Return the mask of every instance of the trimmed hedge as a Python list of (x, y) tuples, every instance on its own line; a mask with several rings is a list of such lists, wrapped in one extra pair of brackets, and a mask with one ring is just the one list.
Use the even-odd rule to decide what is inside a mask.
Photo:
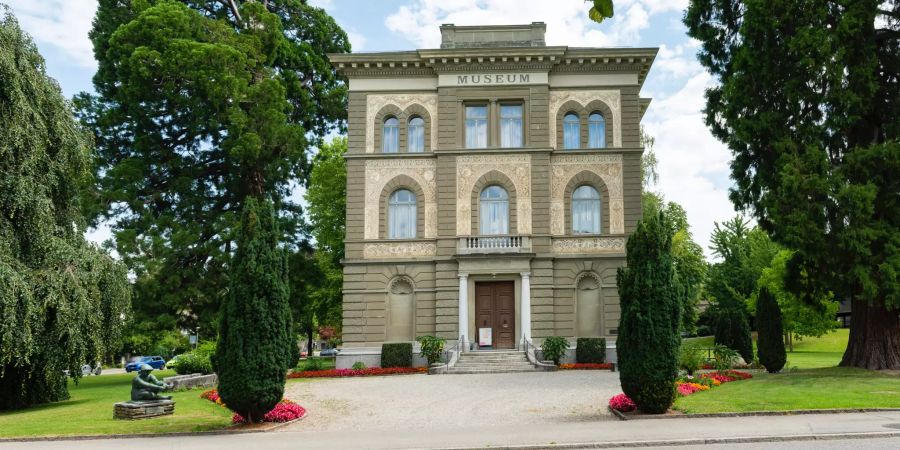
[(766, 287), (762, 287), (759, 292), (757, 304), (757, 319), (758, 339), (757, 343), (759, 362), (765, 367), (768, 372), (773, 373), (780, 371), (786, 363), (786, 352), (784, 344), (784, 335), (782, 314), (776, 299)]
[(404, 367), (412, 367), (412, 358), (413, 354), (412, 347), (412, 343), (386, 343), (382, 345), (381, 358), (381, 368)]
[(606, 342), (605, 338), (578, 338), (576, 344), (576, 362), (581, 363), (596, 364), (605, 363), (606, 355)]

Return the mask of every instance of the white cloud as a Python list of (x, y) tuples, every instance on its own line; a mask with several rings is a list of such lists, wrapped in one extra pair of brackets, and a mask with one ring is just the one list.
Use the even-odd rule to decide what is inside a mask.
[(37, 44), (42, 47), (46, 45), (54, 47), (62, 54), (67, 56), (73, 63), (86, 68), (96, 68), (96, 63), (93, 56), (92, 44), (88, 36), (97, 7), (97, 0), (4, 0), (12, 9), (19, 21), (22, 28), (32, 36)]
[(352, 51), (356, 52), (365, 50), (367, 40), (366, 36), (351, 28), (347, 28), (345, 31), (351, 44)]

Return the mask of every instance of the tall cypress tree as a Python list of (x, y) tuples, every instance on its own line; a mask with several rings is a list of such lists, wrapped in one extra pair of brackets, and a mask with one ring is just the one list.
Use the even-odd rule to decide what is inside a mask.
[(680, 341), (679, 333), (681, 308), (680, 301), (683, 290), (678, 288), (671, 251), (672, 243), (672, 229), (664, 213), (641, 220), (627, 244), (627, 267), (618, 269), (617, 282), (620, 297), (621, 313), (618, 338), (616, 343), (621, 383), (624, 393), (634, 400), (640, 410), (649, 413), (664, 413), (674, 401), (674, 380), (677, 375), (677, 360)]
[(230, 289), (222, 311), (217, 349), (213, 362), (218, 378), (218, 391), (224, 403), (249, 421), (257, 422), (280, 401), (283, 395), (286, 373), (290, 366), (292, 355), (297, 349), (295, 336), (292, 329), (287, 280), (287, 262), (285, 250), (279, 247), (280, 233), (271, 201), (250, 197), (245, 201), (230, 278)]
[(765, 287), (761, 287), (757, 301), (757, 320), (758, 340), (757, 344), (760, 363), (771, 373), (779, 372), (786, 364), (786, 352), (784, 344), (784, 331), (781, 311), (775, 296)]

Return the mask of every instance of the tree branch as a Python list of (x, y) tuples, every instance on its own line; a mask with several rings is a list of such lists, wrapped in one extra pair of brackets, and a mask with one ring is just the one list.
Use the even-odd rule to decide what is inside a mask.
[(236, 19), (238, 27), (240, 27), (243, 21), (241, 17), (237, 6), (233, 0), (222, 0), (229, 8), (232, 12)]

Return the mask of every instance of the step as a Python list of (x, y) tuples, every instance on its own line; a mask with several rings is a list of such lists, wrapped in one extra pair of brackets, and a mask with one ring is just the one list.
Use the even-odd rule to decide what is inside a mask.
[(511, 368), (516, 367), (533, 367), (533, 365), (524, 361), (519, 363), (507, 364), (478, 364), (462, 363), (458, 363), (453, 367), (465, 367), (478, 368), (482, 367), (489, 368), (503, 368), (507, 367)]
[(514, 373), (535, 372), (539, 371), (536, 368), (532, 367), (531, 368), (511, 369), (464, 369), (458, 370), (454, 368), (449, 370), (447, 373), (450, 374), (482, 374), (505, 373)]

